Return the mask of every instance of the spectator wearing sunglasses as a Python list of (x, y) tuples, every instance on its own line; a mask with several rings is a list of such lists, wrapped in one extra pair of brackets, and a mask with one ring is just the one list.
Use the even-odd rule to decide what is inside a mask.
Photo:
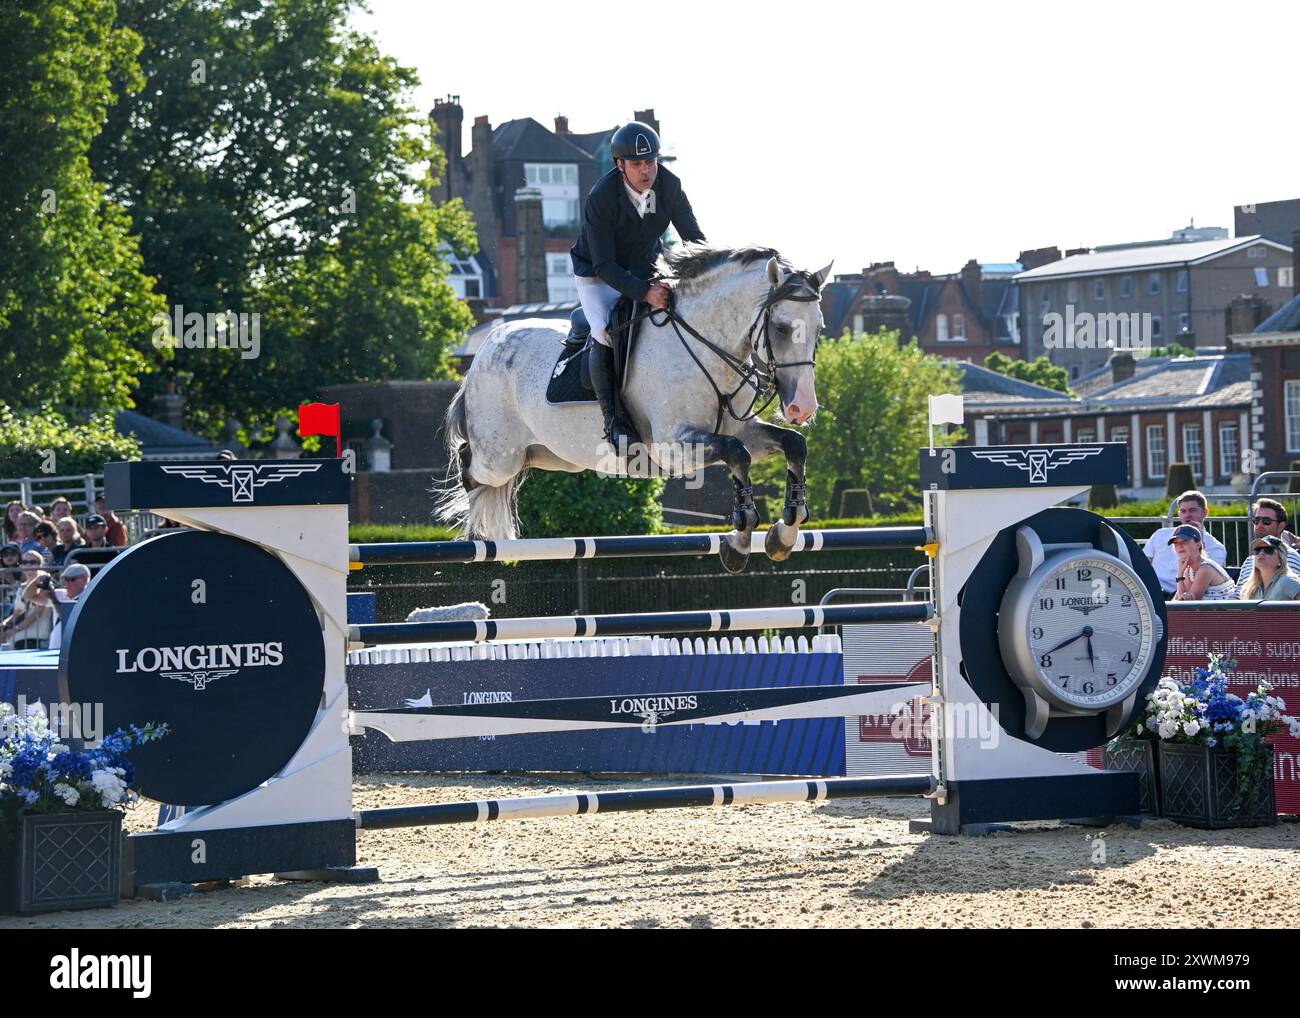
[(1260, 539), (1274, 537), (1280, 542), (1285, 552), (1288, 571), (1300, 577), (1300, 554), (1288, 543), (1288, 514), (1281, 502), (1270, 498), (1261, 498), (1254, 504), (1251, 515), (1253, 531), (1252, 554), (1242, 562), (1237, 584), (1239, 596), (1246, 600), (1245, 591), (1251, 580), (1258, 552), (1253, 549)]
[(1249, 579), (1238, 595), (1242, 600), (1261, 601), (1288, 600), (1300, 599), (1300, 577), (1288, 567), (1288, 548), (1278, 536), (1270, 535), (1255, 540), (1252, 544), (1254, 567)]
[(48, 603), (41, 603), (45, 598), (44, 592), (54, 589), (50, 575), (42, 570), (43, 561), (38, 552), (24, 552), (21, 560), (23, 583), (15, 601), (13, 613), (0, 622), (0, 643), (12, 641), (14, 649), (45, 649), (53, 627), (55, 611)]

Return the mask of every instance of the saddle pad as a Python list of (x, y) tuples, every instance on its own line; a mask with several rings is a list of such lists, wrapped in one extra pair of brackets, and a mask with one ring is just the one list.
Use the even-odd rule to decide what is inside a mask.
[(553, 405), (571, 403), (587, 403), (596, 402), (596, 394), (582, 385), (581, 376), (582, 359), (584, 355), (580, 347), (576, 354), (570, 348), (562, 348), (546, 392), (547, 402)]

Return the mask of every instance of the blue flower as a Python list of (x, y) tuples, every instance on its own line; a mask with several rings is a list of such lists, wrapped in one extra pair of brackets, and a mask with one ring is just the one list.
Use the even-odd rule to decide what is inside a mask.
[(89, 778), (92, 770), (90, 763), (84, 754), (65, 752), (55, 757), (51, 764), (51, 769), (56, 776), (71, 781)]
[(47, 757), (43, 751), (35, 748), (22, 749), (11, 761), (12, 770), (11, 779), (13, 785), (20, 786), (28, 786), (34, 783), (40, 773), (47, 765)]

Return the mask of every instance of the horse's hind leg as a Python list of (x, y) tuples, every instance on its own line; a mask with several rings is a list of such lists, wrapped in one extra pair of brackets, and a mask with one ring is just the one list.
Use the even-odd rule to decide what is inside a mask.
[(679, 440), (685, 445), (693, 446), (697, 454), (693, 462), (698, 468), (717, 462), (725, 463), (730, 470), (736, 493), (731, 518), (733, 529), (723, 540), (719, 550), (720, 561), (728, 572), (737, 573), (743, 570), (749, 557), (753, 532), (759, 521), (750, 474), (751, 455), (740, 438), (700, 431), (689, 431), (680, 434)]
[(797, 541), (799, 525), (808, 519), (809, 515), (805, 500), (807, 444), (803, 435), (796, 431), (761, 422), (753, 422), (744, 434), (745, 445), (755, 459), (778, 449), (783, 452), (787, 463), (787, 479), (784, 505), (782, 515), (768, 530), (765, 537), (765, 552), (771, 560), (783, 561), (789, 556)]

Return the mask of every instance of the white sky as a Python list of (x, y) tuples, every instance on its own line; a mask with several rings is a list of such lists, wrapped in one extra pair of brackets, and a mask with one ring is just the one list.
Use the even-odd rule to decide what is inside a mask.
[(528, 115), (549, 127), (560, 112), (579, 133), (610, 127), (641, 108), (654, 107), (702, 227), (712, 242), (758, 242), (778, 248), (802, 268), (818, 268), (833, 257), (839, 272), (856, 271), (872, 261), (893, 260), (904, 270), (956, 271), (970, 256), (985, 262), (1014, 260), (1019, 250), (1056, 244), (1064, 248), (1163, 237), (1185, 223), (1233, 228), (1233, 205), (1300, 197), (1300, 143), (1294, 49), (1300, 30), (1300, 3), (1275, 3), (1054, 2), (867, 4), (775, 1), (545, 4), (492, 0), (456, 5), (418, 0), (371, 0), (372, 14), (358, 16), (356, 26), (377, 36), (383, 50), (420, 72), (419, 105), (428, 110), (444, 94), (459, 94), (465, 113), (465, 151), (474, 116), (487, 113), (494, 125)]

